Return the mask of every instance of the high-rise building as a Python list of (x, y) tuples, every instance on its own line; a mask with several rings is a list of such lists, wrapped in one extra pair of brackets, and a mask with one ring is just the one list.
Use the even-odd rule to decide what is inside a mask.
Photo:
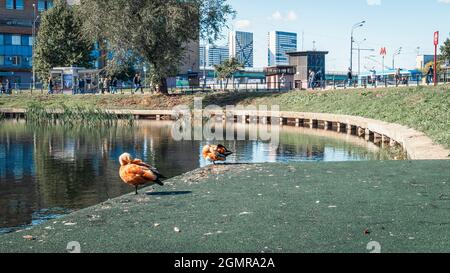
[(213, 67), (213, 66), (222, 64), (225, 61), (229, 59), (229, 48), (226, 46), (209, 46), (207, 49), (208, 62), (208, 66)]
[(229, 32), (229, 54), (230, 58), (235, 58), (246, 67), (253, 67), (254, 62), (253, 61), (254, 51), (253, 46), (254, 48), (253, 33), (248, 32), (234, 31)]
[(269, 32), (268, 38), (269, 42), (268, 49), (268, 66), (286, 65), (290, 64), (289, 63), (289, 59), (286, 53), (293, 52), (297, 51), (297, 34), (293, 33), (277, 31)]
[(205, 47), (206, 46), (202, 45), (200, 47), (200, 67), (204, 67), (205, 66), (209, 68), (213, 67), (216, 65), (222, 64), (225, 61), (229, 59), (229, 50), (227, 46), (213, 46), (209, 45)]

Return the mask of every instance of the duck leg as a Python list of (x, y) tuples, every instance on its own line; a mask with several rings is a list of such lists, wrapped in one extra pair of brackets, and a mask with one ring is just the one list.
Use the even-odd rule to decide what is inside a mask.
[(135, 195), (138, 195), (138, 187), (136, 184), (135, 189)]

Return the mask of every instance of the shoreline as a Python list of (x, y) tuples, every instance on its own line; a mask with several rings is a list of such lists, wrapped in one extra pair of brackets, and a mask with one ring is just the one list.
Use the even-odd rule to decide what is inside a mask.
[[(382, 147), (388, 145), (392, 147), (400, 145), (408, 155), (408, 159), (415, 160), (450, 160), (450, 150), (441, 145), (437, 144), (429, 137), (423, 133), (415, 130), (403, 125), (355, 116), (320, 113), (290, 112), (282, 111), (278, 112), (264, 111), (255, 111), (237, 110), (229, 111), (223, 110), (222, 113), (203, 111), (189, 111), (189, 114), (195, 117), (195, 115), (204, 116), (208, 117), (213, 116), (224, 122), (231, 122), (245, 124), (251, 123), (268, 124), (287, 126), (303, 127), (313, 129), (321, 129), (327, 131), (333, 131), (344, 134), (357, 136)], [(117, 110), (105, 109), (106, 112), (120, 117), (132, 115), (136, 119), (157, 120), (170, 119), (174, 120), (178, 113), (172, 110)], [(7, 118), (24, 118), (26, 111), (25, 109), (12, 109), (0, 108), (0, 113)]]

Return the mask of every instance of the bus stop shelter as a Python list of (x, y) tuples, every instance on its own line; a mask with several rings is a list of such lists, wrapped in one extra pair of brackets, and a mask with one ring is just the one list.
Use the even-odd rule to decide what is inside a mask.
[(51, 74), (54, 84), (54, 89), (53, 87), (55, 93), (74, 94), (95, 93), (98, 88), (99, 76), (100, 70), (96, 69), (87, 69), (83, 67), (56, 67), (51, 70)]

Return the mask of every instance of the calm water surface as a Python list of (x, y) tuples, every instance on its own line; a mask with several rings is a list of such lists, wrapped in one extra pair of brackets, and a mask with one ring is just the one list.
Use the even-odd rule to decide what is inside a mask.
[[(174, 141), (171, 136), (172, 122), (140, 122), (134, 128), (124, 127), (97, 129), (69, 129), (60, 127), (38, 128), (15, 121), (0, 121), (0, 234), (9, 232), (60, 217), (72, 211), (100, 203), (104, 201), (133, 191), (133, 189), (122, 183), (118, 175), (119, 164), (117, 159), (122, 153), (127, 152), (154, 165), (168, 177), (173, 177), (209, 164), (200, 157), (201, 147), (208, 143), (203, 141)], [(224, 142), (236, 154), (229, 158), (229, 162), (249, 163), (307, 161), (346, 161), (390, 159), (388, 154), (374, 145), (357, 138), (339, 134), (292, 127), (284, 127), (281, 132), (279, 145), (275, 147), (269, 143), (260, 141), (240, 141)]]

